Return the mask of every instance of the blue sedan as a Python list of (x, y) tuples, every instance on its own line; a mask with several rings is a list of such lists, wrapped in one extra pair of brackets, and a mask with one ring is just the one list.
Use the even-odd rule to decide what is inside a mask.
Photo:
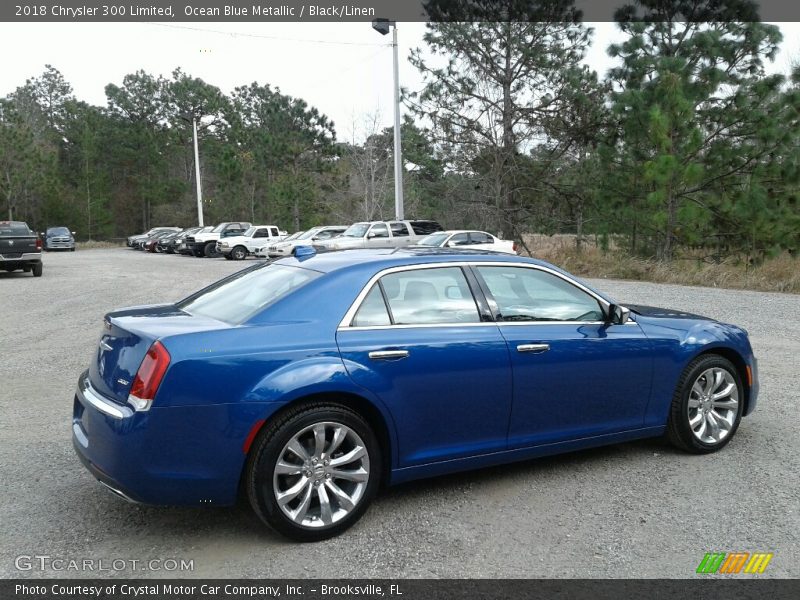
[(73, 440), (80, 459), (96, 478), (118, 495), (135, 502), (177, 505), (232, 505), (243, 492), (260, 518), (278, 532), (300, 541), (321, 540), (340, 533), (359, 519), (381, 485), (643, 438), (665, 435), (676, 446), (698, 455), (719, 450), (733, 438), (742, 417), (754, 411), (758, 392), (757, 365), (745, 330), (686, 312), (620, 304), (552, 265), (529, 258), (457, 249), (354, 250), (317, 254), (302, 246), (297, 255), (240, 271), (175, 304), (135, 307), (108, 313), (91, 368), (81, 376), (74, 401)]

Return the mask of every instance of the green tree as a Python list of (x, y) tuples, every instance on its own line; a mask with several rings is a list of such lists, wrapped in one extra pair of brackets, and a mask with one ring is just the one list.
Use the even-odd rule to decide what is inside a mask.
[(748, 6), (747, 2), (735, 0), (713, 3), (698, 0), (641, 0), (638, 4), (647, 12), (640, 17), (633, 6), (623, 10), (618, 16), (625, 41), (611, 46), (608, 53), (622, 62), (610, 73), (614, 88), (611, 100), (620, 129), (608, 155), (610, 176), (604, 181), (608, 195), (617, 200), (621, 214), (635, 212), (640, 226), (654, 234), (656, 255), (670, 260), (678, 243), (699, 245), (714, 243), (715, 234), (741, 236), (743, 231), (731, 230), (733, 209), (727, 205), (753, 203), (762, 192), (759, 178), (774, 154), (787, 144), (789, 133), (785, 128), (786, 106), (774, 101), (781, 91), (782, 75), (766, 76), (763, 60), (775, 58), (782, 35), (777, 27), (753, 21), (744, 23), (727, 20)]
[(410, 95), (409, 102), (419, 117), (430, 121), (436, 143), (449, 169), (476, 178), (475, 186), (497, 227), (517, 233), (524, 216), (523, 170), (524, 157), (554, 124), (552, 117), (563, 111), (572, 94), (571, 90), (590, 74), (581, 63), (589, 43), (590, 30), (575, 21), (577, 17), (571, 2), (509, 1), (495, 3), (479, 2), (442, 3), (438, 10), (485, 19), (481, 21), (430, 23), (424, 39), (434, 57), (428, 58), (418, 49), (412, 52), (410, 61), (423, 74), (424, 86), (420, 92)]

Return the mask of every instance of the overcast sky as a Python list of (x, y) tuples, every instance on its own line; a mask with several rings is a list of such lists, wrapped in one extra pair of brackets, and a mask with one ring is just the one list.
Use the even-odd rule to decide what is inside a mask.
[[(385, 127), (392, 124), (392, 70), (390, 36), (381, 36), (367, 23), (291, 23), (269, 24), (243, 23), (171, 23), (167, 24), (143, 23), (0, 23), (0, 55), (3, 59), (0, 75), (0, 96), (5, 96), (29, 78), (42, 72), (46, 63), (60, 70), (73, 87), (78, 98), (97, 105), (106, 105), (104, 86), (111, 82), (120, 84), (124, 75), (142, 69), (150, 73), (168, 76), (177, 67), (228, 92), (237, 86), (257, 81), (279, 87), (283, 93), (302, 98), (334, 120), (339, 138), (362, 137), (365, 116), (378, 112)], [(399, 23), (401, 85), (410, 89), (418, 89), (421, 80), (417, 72), (407, 61), (410, 48), (423, 46), (424, 23)], [(614, 63), (606, 54), (606, 47), (619, 36), (613, 23), (594, 23), (594, 41), (586, 62), (602, 75)], [(768, 70), (788, 72), (793, 60), (800, 60), (800, 23), (780, 24), (784, 37), (781, 54)]]

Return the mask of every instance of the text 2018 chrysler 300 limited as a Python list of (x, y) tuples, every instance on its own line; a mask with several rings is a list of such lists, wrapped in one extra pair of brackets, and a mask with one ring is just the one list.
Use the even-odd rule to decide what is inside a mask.
[(356, 250), (316, 254), (310, 247), (299, 247), (295, 256), (240, 271), (177, 303), (129, 308), (107, 314), (94, 361), (80, 379), (74, 402), (73, 441), (81, 460), (101, 482), (129, 500), (158, 504), (231, 505), (241, 489), (263, 521), (285, 535), (309, 542), (341, 533), (362, 515), (380, 485), (664, 434), (679, 448), (698, 454), (714, 452), (732, 440), (742, 417), (755, 409), (758, 387), (756, 362), (745, 330), (692, 314), (640, 306), (625, 307), (554, 266), (533, 259), (475, 251), (424, 248)]

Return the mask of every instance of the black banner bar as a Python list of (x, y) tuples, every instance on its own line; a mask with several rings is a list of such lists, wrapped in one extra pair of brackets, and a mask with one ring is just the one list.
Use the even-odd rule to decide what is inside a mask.
[[(0, 5), (0, 21), (7, 22), (298, 22), (337, 22), (370, 21), (377, 17), (404, 22), (415, 22), (433, 20), (450, 21), (563, 20), (565, 4), (564, 0), (199, 0), (195, 1), (175, 0), (4, 0)], [(723, 13), (724, 20), (789, 22), (800, 21), (800, 3), (795, 0), (699, 0), (685, 4), (692, 9), (685, 15), (673, 15), (671, 20), (713, 20)], [(574, 0), (575, 18), (587, 22), (613, 21), (623, 8), (634, 18), (659, 19), (648, 13), (634, 0)]]
[(800, 595), (800, 580), (779, 580), (744, 578), (714, 578), (700, 576), (689, 580), (429, 580), (409, 579), (381, 580), (208, 580), (193, 579), (173, 580), (130, 580), (48, 579), (0, 580), (0, 598), (7, 600), (268, 600), (276, 598), (287, 600), (341, 600), (345, 599), (444, 600), (509, 600), (519, 598), (534, 600), (603, 600), (636, 599), (657, 600), (694, 598), (698, 600), (763, 600), (797, 599)]

